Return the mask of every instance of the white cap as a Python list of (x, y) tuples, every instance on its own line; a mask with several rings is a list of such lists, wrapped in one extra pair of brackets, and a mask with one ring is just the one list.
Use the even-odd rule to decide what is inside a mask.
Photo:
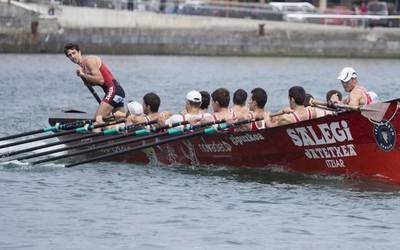
[(196, 91), (193, 90), (193, 91), (188, 92), (187, 96), (186, 94), (186, 99), (193, 102), (199, 103), (203, 100), (202, 99), (200, 92)]
[(351, 79), (357, 78), (357, 74), (355, 70), (353, 68), (349, 67), (344, 67), (340, 73), (340, 75), (336, 78), (339, 80), (344, 81), (342, 82), (347, 82)]
[(130, 101), (132, 102), (128, 103), (127, 107), (129, 112), (133, 115), (142, 115), (143, 113), (143, 108), (142, 104), (138, 103), (140, 102), (134, 101)]

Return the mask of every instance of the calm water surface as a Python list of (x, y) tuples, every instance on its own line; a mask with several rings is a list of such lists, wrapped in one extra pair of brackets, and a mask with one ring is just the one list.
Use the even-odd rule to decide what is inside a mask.
[[(95, 163), (69, 169), (57, 164), (33, 166), (0, 163), (0, 249), (398, 249), (400, 244), (400, 186), (377, 182), (356, 180), (340, 177), (314, 176), (257, 170), (232, 169), (220, 167), (211, 169), (174, 166), (149, 166), (108, 163)], [(396, 60), (369, 60), (286, 58), (238, 58), (131, 56), (103, 56), (104, 60), (125, 88), (129, 99), (140, 99), (145, 92), (154, 91), (161, 95), (163, 110), (181, 110), (186, 92), (193, 89), (211, 90), (223, 86), (233, 91), (239, 87), (249, 90), (259, 86), (267, 89), (269, 96), (268, 109), (275, 111), (287, 103), (287, 90), (291, 85), (300, 84), (316, 97), (323, 99), (327, 90), (342, 87), (335, 78), (343, 66), (353, 66), (357, 71), (364, 86), (377, 92), (383, 101), (400, 96), (398, 77), (400, 62)], [(1, 118), (0, 136), (46, 127), (49, 114), (63, 106), (93, 112), (97, 106), (94, 99), (74, 74), (75, 67), (63, 55), (24, 55), (0, 54)]]

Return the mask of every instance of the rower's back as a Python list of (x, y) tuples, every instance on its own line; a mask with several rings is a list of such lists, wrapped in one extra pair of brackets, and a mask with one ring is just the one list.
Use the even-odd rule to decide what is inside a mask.
[(313, 109), (309, 109), (304, 106), (306, 95), (305, 89), (299, 86), (295, 86), (291, 88), (290, 88), (288, 92), (289, 103), (291, 111), (284, 115), (280, 116), (279, 120), (278, 121), (278, 125), (285, 125), (298, 122), (312, 119), (316, 117), (315, 110)]
[(232, 122), (237, 119), (236, 115), (234, 111), (229, 110), (230, 95), (228, 90), (224, 88), (219, 88), (213, 92), (211, 96), (212, 98), (212, 105), (214, 113), (212, 113), (212, 117), (214, 121), (223, 120), (227, 121), (228, 122)]

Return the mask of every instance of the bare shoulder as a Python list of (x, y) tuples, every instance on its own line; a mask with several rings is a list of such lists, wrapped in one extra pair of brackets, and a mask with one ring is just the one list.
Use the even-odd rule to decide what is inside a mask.
[(100, 65), (101, 63), (101, 61), (100, 57), (92, 55), (88, 55), (90, 56), (86, 56), (85, 59), (86, 64), (93, 65)]
[(363, 92), (361, 88), (355, 87), (357, 88), (355, 88), (351, 91), (349, 95), (352, 96), (353, 94), (353, 96), (357, 95), (361, 95), (359, 96), (363, 95)]
[(172, 116), (173, 114), (173, 113), (169, 111), (165, 111), (161, 113), (161, 117), (162, 117), (166, 119)]
[(361, 89), (357, 88), (354, 88), (349, 94), (348, 103), (346, 104), (350, 105), (359, 106), (363, 97), (363, 93)]
[(293, 122), (292, 117), (288, 114), (283, 114), (285, 115), (281, 115), (278, 121), (278, 125), (285, 125), (289, 124)]

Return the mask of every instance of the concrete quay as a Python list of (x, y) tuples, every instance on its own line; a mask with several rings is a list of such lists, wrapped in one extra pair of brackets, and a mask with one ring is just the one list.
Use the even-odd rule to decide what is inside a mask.
[(117, 54), (160, 54), (226, 56), (301, 56), (326, 57), (396, 58), (400, 58), (400, 29), (394, 28), (381, 28), (365, 29), (357, 27), (331, 26), (315, 24), (292, 23), (257, 20), (171, 15), (134, 11), (135, 12), (80, 7), (58, 6), (54, 16), (47, 15), (47, 6), (19, 3), (12, 0), (10, 5), (5, 0), (0, 0), (0, 52), (5, 53), (58, 53), (62, 52), (64, 44), (68, 42), (74, 42), (82, 45), (86, 53)]

